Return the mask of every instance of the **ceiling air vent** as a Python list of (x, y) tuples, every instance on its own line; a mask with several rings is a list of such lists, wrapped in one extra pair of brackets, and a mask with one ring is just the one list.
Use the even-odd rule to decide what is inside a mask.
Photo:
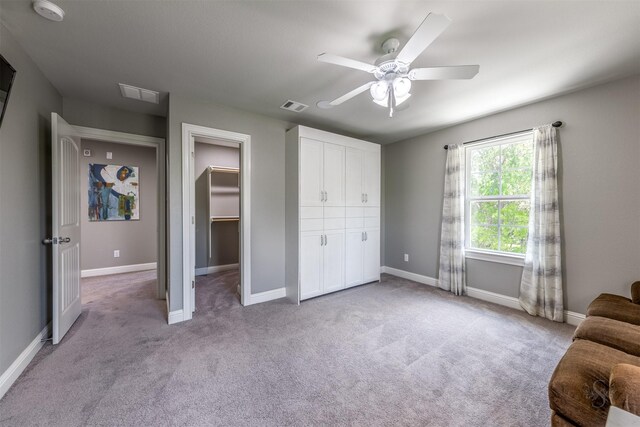
[(289, 100), (287, 100), (280, 108), (298, 113), (301, 112), (307, 108), (309, 106), (295, 101)]
[(121, 93), (123, 97), (158, 104), (159, 102), (159, 92), (141, 88), (133, 86), (120, 83), (119, 85)]

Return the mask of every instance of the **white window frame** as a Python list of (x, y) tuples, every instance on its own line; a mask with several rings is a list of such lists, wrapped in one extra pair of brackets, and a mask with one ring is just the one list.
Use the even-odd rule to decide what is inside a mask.
[[(492, 146), (519, 143), (527, 141), (533, 142), (533, 131), (526, 131), (515, 134), (488, 139), (465, 146), (465, 258), (501, 263), (519, 266), (523, 266), (525, 254), (474, 248), (470, 248), (470, 206), (472, 201), (483, 200), (489, 201), (520, 200), (529, 200), (531, 195), (511, 196), (485, 196), (470, 198), (470, 191), (471, 167), (471, 152), (477, 148), (487, 148)], [(500, 190), (502, 190), (502, 176), (500, 176)], [(498, 227), (500, 230), (501, 225), (499, 216), (498, 221)]]

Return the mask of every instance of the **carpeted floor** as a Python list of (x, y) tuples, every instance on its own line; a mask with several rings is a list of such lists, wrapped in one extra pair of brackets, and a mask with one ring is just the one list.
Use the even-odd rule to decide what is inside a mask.
[(242, 308), (234, 295), (237, 272), (225, 272), (197, 281), (198, 309), (192, 322), (167, 326), (165, 301), (154, 300), (155, 282), (154, 271), (83, 280), (83, 314), (59, 346), (46, 345), (0, 403), (0, 426), (50, 425), (55, 426), (100, 425), (139, 426), (191, 425), (401, 425), (466, 426), (548, 426), (547, 381), (570, 341), (573, 327), (527, 316), (517, 311), (465, 297), (457, 297), (431, 287), (383, 274), (382, 283), (362, 286), (294, 305), (284, 299)]

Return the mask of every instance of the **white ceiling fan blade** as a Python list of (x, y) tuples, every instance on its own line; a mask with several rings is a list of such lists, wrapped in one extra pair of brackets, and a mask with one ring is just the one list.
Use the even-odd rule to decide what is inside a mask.
[(358, 95), (363, 92), (367, 91), (376, 81), (371, 81), (339, 97), (332, 101), (321, 101), (316, 104), (320, 108), (327, 109), (339, 105), (348, 100)]
[(317, 59), (322, 62), (329, 63), (346, 67), (361, 70), (369, 73), (373, 73), (377, 67), (375, 65), (369, 64), (359, 61), (335, 55), (331, 54), (324, 53), (319, 55), (318, 55)]
[(410, 64), (450, 25), (451, 21), (447, 16), (430, 13), (427, 16), (397, 56), (396, 60), (405, 64)]
[(479, 65), (464, 65), (462, 66), (445, 66), (422, 68), (413, 69), (408, 74), (409, 80), (434, 80), (457, 79), (471, 79), (479, 72)]

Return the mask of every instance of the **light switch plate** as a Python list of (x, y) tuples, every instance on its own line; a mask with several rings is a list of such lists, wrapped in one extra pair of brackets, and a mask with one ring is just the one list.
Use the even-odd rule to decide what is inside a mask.
[(112, 159), (112, 152), (106, 152), (106, 159)]

